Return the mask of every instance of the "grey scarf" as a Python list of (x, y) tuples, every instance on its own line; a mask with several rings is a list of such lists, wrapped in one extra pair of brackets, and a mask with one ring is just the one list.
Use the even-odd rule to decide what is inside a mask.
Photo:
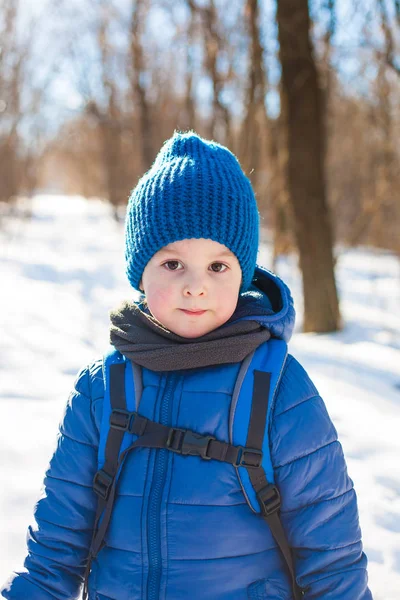
[(271, 337), (269, 330), (261, 325), (255, 320), (235, 320), (243, 310), (239, 299), (237, 309), (230, 319), (223, 325), (203, 336), (195, 338), (184, 338), (163, 327), (150, 313), (143, 310), (134, 302), (124, 301), (120, 307), (110, 312), (110, 343), (125, 356), (137, 364), (154, 371), (173, 371), (185, 369), (194, 369), (211, 365), (240, 362), (251, 352)]

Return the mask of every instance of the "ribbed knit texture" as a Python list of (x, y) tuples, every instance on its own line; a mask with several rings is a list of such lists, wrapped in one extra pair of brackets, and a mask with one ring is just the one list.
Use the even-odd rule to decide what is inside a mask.
[(215, 142), (204, 140), (193, 132), (175, 134), (163, 145), (151, 169), (142, 177), (130, 196), (125, 223), (125, 255), (127, 276), (133, 288), (138, 289), (142, 274), (148, 262), (159, 249), (173, 242), (191, 238), (204, 238), (213, 240), (227, 246), (236, 256), (242, 269), (242, 285), (239, 292), (246, 291), (250, 286), (255, 269), (259, 238), (259, 215), (255, 197), (250, 182), (243, 172), (237, 159), (227, 148)]

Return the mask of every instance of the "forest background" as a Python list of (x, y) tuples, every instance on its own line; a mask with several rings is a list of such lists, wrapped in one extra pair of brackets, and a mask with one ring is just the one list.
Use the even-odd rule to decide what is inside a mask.
[(14, 210), (16, 197), (47, 191), (103, 198), (112, 205), (115, 218), (122, 220), (130, 190), (152, 163), (161, 144), (176, 130), (193, 129), (230, 147), (237, 155), (256, 192), (264, 229), (273, 237), (275, 257), (297, 250), (303, 278), (304, 306), (304, 331), (328, 332), (342, 328), (334, 274), (336, 247), (372, 246), (400, 254), (400, 171), (399, 167), (400, 93), (400, 2), (396, 0), (258, 0), (43, 0), (33, 3), (23, 0), (2, 0), (0, 7), (0, 204), (3, 213)]

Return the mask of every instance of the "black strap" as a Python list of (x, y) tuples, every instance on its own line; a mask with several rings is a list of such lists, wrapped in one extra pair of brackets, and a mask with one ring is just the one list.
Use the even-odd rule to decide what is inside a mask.
[[(103, 468), (95, 474), (93, 482), (93, 489), (98, 496), (98, 501), (93, 530), (93, 534), (89, 551), (84, 577), (84, 583), (82, 596), (83, 600), (86, 600), (88, 593), (88, 582), (92, 561), (96, 555), (93, 551), (94, 543), (98, 531), (100, 518), (107, 504), (109, 492), (118, 470), (118, 459), (124, 435), (124, 430), (114, 428), (110, 428), (107, 436), (105, 452), (105, 462)], [(125, 363), (117, 363), (110, 366), (110, 401), (112, 409), (119, 410), (126, 410), (125, 383)]]
[[(104, 508), (107, 497), (107, 491), (117, 471), (118, 457), (124, 434), (124, 430), (120, 428), (110, 428), (106, 442), (105, 455), (105, 462), (103, 468), (96, 473), (94, 479), (93, 483), (94, 491), (99, 495), (100, 514)], [(125, 363), (110, 365), (110, 396), (111, 408), (122, 412), (126, 412), (125, 388)]]
[[(301, 600), (305, 594), (305, 590), (299, 587), (296, 581), (293, 558), (279, 515), (281, 503), (279, 490), (276, 486), (268, 482), (264, 468), (260, 464), (257, 468), (247, 468), (251, 483), (255, 491), (262, 510), (262, 516), (269, 525), (271, 532), (283, 555), (291, 576), (293, 592), (295, 600)], [(254, 370), (254, 379), (252, 405), (246, 445), (262, 451), (263, 442), (268, 406), (271, 381), (271, 373)]]
[[(218, 440), (211, 436), (199, 434), (193, 431), (170, 427), (161, 424), (150, 420), (138, 414), (127, 410), (125, 396), (125, 363), (110, 365), (110, 402), (112, 410), (110, 417), (110, 427), (106, 443), (105, 460), (103, 468), (96, 472), (93, 482), (93, 490), (98, 496), (98, 503), (90, 548), (85, 571), (82, 599), (86, 600), (88, 593), (88, 581), (92, 562), (103, 547), (105, 535), (111, 518), (118, 478), (117, 475), (129, 452), (140, 447), (166, 449), (182, 455), (194, 455), (199, 456), (205, 460), (216, 460), (234, 465), (235, 467), (244, 466), (249, 469), (261, 466), (262, 452), (254, 449), (241, 446), (235, 446)], [(135, 435), (139, 438), (120, 454), (120, 449), (125, 431)]]
[[(270, 374), (255, 370), (252, 406), (246, 446), (235, 446), (218, 440), (211, 436), (199, 434), (193, 431), (170, 427), (150, 420), (134, 412), (129, 412), (126, 408), (124, 379), (125, 363), (110, 366), (110, 396), (112, 411), (110, 417), (110, 427), (106, 443), (105, 460), (103, 468), (96, 473), (93, 482), (93, 489), (99, 497), (92, 539), (85, 573), (82, 599), (86, 600), (88, 593), (88, 581), (92, 561), (101, 550), (112, 513), (118, 479), (117, 475), (130, 451), (140, 447), (166, 449), (184, 455), (196, 455), (205, 460), (216, 460), (231, 464), (236, 467), (242, 466), (246, 468), (262, 508), (262, 514), (270, 527), (271, 531), (283, 554), (292, 577), (295, 600), (300, 600), (305, 592), (296, 584), (292, 556), (278, 514), (280, 503), (279, 491), (275, 486), (268, 483), (262, 464), (262, 447), (267, 413), (270, 382)], [(120, 454), (120, 449), (125, 431), (134, 434), (139, 438)]]
[(157, 439), (161, 445), (156, 447), (164, 448), (182, 455), (195, 455), (207, 460), (216, 460), (229, 463), (237, 467), (244, 466), (251, 468), (261, 466), (262, 452), (248, 447), (236, 446), (218, 440), (212, 436), (199, 434), (194, 431), (171, 427), (150, 420), (135, 412), (120, 409), (116, 409), (111, 412), (110, 423), (110, 428), (115, 428), (121, 431), (132, 433), (139, 437), (145, 434), (153, 433), (158, 435)]

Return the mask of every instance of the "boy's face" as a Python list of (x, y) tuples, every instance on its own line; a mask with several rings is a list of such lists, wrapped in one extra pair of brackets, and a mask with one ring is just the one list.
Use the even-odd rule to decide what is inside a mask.
[[(144, 291), (151, 314), (169, 330), (183, 337), (192, 338), (204, 335), (222, 325), (232, 316), (237, 304), (242, 275), (240, 265), (235, 255), (225, 246), (212, 240), (203, 238), (197, 239), (193, 238), (175, 242), (164, 247), (155, 254), (145, 267), (139, 287)], [(188, 313), (183, 310), (205, 310), (199, 314)]]

